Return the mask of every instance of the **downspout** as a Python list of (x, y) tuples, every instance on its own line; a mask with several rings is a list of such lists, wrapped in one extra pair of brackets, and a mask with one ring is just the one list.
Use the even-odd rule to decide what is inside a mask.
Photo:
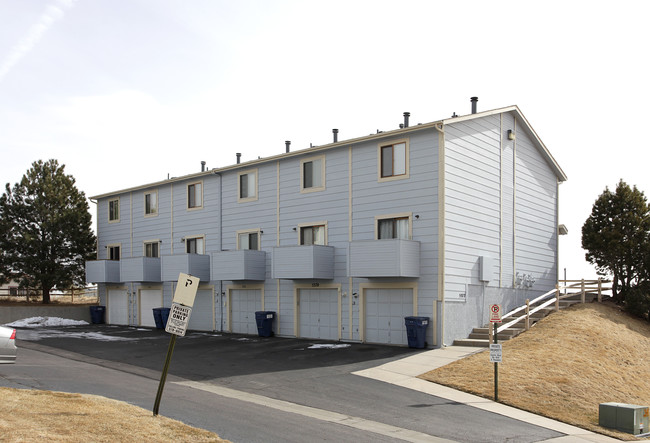
[(444, 121), (434, 126), (438, 132), (438, 297), (434, 312), (439, 315), (436, 328), (433, 333), (437, 333), (438, 337), (434, 337), (434, 342), (440, 348), (444, 347), (445, 313), (445, 138)]
[[(223, 228), (222, 223), (223, 219), (222, 214), (223, 216), (222, 195), (223, 195), (222, 186), (222, 174), (213, 170), (214, 174), (219, 176), (219, 250), (223, 252)], [(218, 296), (220, 313), (219, 318), (219, 332), (223, 332), (223, 280), (219, 280), (219, 291)]]

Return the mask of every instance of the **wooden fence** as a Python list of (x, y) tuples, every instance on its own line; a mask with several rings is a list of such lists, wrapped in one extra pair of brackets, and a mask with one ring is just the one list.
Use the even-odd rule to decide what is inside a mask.
[[(604, 280), (599, 278), (598, 280), (560, 280), (554, 289), (532, 300), (526, 300), (526, 304), (509, 312), (502, 316), (503, 324), (497, 328), (497, 333), (504, 331), (515, 326), (523, 321), (523, 329), (528, 331), (531, 326), (531, 318), (537, 313), (553, 305), (554, 310), (560, 310), (560, 301), (570, 299), (575, 302), (578, 297), (580, 302), (585, 304), (587, 297), (592, 298), (602, 303), (603, 298), (608, 298), (612, 297), (612, 288), (609, 280)], [(490, 335), (490, 343), (492, 343), (492, 328), (488, 328)]]
[[(97, 287), (95, 286), (81, 288), (74, 288), (62, 291), (55, 290), (50, 292), (50, 298), (52, 302), (77, 303), (91, 303), (99, 301)], [(19, 302), (38, 302), (42, 301), (42, 291), (39, 289), (10, 287), (8, 288), (0, 288), (0, 301)]]

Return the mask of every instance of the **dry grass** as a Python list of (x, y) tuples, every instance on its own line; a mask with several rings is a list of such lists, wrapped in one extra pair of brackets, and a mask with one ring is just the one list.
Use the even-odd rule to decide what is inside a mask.
[[(529, 331), (503, 343), (503, 362), (499, 364), (499, 400), (503, 403), (597, 432), (628, 440), (635, 439), (630, 435), (598, 427), (598, 404), (606, 402), (617, 402), (650, 406), (650, 324), (629, 316), (614, 305), (593, 303), (575, 306), (548, 316)], [(419, 376), (421, 378), (489, 398), (494, 397), (494, 364), (489, 362), (489, 353), (482, 352)]]
[(190, 441), (197, 442), (227, 442), (211, 432), (186, 425), (178, 421), (159, 416), (154, 417), (150, 411), (122, 402), (92, 395), (5, 388), (0, 388), (0, 398), (2, 398), (2, 414), (0, 414), (0, 440), (8, 442), (97, 442), (129, 442), (133, 441), (162, 442)]

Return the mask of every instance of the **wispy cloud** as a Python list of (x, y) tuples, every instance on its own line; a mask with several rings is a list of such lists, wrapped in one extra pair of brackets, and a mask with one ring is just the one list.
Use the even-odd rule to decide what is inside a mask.
[(16, 64), (31, 51), (53, 25), (56, 21), (61, 19), (64, 15), (66, 10), (72, 7), (76, 0), (56, 0), (54, 3), (47, 6), (39, 18), (38, 22), (31, 27), (25, 37), (12, 48), (9, 54), (5, 59), (0, 66), (0, 83)]

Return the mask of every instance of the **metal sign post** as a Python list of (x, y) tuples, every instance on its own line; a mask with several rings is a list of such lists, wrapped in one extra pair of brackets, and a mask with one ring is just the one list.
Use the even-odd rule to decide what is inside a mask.
[(502, 311), (501, 306), (497, 304), (493, 304), (490, 308), (490, 322), (494, 324), (493, 329), (494, 344), (490, 344), (490, 361), (494, 363), (494, 401), (498, 403), (498, 365), (502, 360), (502, 348), (500, 344), (498, 344), (498, 325), (502, 320)]
[(178, 334), (184, 336), (188, 325), (190, 316), (200, 279), (183, 273), (180, 273), (169, 316), (165, 330), (171, 334), (170, 341), (165, 362), (161, 376), (152, 414), (157, 417), (168, 370)]

